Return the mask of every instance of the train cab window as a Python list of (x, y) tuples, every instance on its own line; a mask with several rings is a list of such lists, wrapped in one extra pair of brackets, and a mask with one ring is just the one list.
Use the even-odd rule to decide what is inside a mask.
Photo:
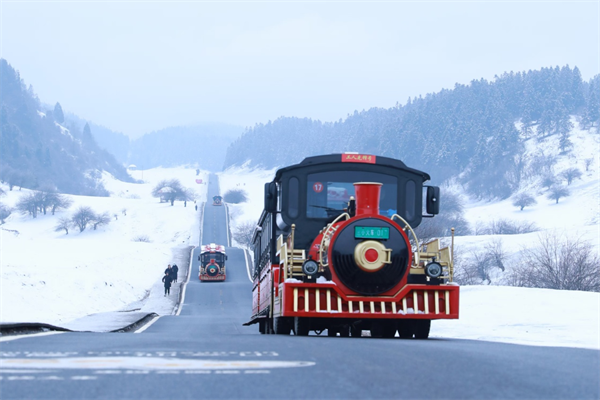
[(288, 185), (288, 215), (292, 218), (297, 218), (299, 213), (299, 180), (295, 177), (290, 177)]
[(415, 216), (416, 209), (415, 211), (416, 185), (413, 180), (407, 180), (405, 187), (405, 196), (406, 218), (411, 221)]
[(330, 171), (312, 174), (307, 175), (307, 203), (306, 216), (309, 218), (330, 218), (340, 214), (347, 206), (350, 196), (354, 196), (354, 188), (353, 184), (357, 182), (378, 182), (383, 184), (380, 197), (380, 214), (390, 216), (397, 213), (398, 205), (397, 193), (398, 185), (398, 179), (394, 176), (380, 173), (360, 171)]

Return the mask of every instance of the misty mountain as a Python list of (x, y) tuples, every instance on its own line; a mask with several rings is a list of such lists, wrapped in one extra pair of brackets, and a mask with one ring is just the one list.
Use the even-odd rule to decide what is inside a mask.
[(401, 159), (409, 166), (427, 171), (438, 184), (454, 176), (472, 194), (480, 198), (507, 197), (519, 187), (523, 166), (524, 142), (553, 135), (560, 135), (561, 151), (570, 151), (569, 133), (572, 127), (571, 116), (576, 116), (583, 128), (598, 127), (600, 122), (600, 75), (584, 83), (577, 67), (564, 66), (520, 73), (505, 73), (492, 81), (474, 80), (468, 85), (455, 84), (455, 88), (408, 100), (406, 104), (387, 109), (375, 108), (360, 112), (356, 111), (345, 119), (333, 123), (297, 118), (281, 118), (246, 130), (227, 150), (225, 167), (246, 164), (268, 168), (292, 164), (312, 155), (350, 151), (374, 154)]
[(147, 134), (131, 142), (130, 154), (128, 159), (128, 163), (135, 164), (138, 168), (145, 169), (161, 166), (166, 167), (185, 165), (195, 165), (202, 169), (213, 171), (221, 171), (228, 145), (243, 132), (241, 127), (224, 124), (206, 124), (204, 125), (170, 127)]
[(124, 165), (127, 164), (130, 145), (130, 140), (128, 136), (120, 132), (114, 131), (104, 126), (95, 123), (91, 121), (87, 121), (72, 113), (67, 112), (65, 116), (66, 120), (76, 125), (81, 131), (87, 122), (89, 124), (93, 137), (100, 148), (104, 149), (114, 156), (117, 161)]
[(107, 171), (119, 179), (126, 181), (133, 181), (125, 169), (110, 153), (99, 147), (88, 124), (81, 127), (69, 120), (64, 120), (62, 109), (59, 104), (53, 109), (41, 111), (42, 107), (31, 86), (27, 88), (16, 70), (3, 59), (0, 59), (0, 139), (0, 179), (14, 186), (36, 189), (55, 189), (65, 193), (91, 195), (108, 195), (98, 179), (103, 171)]

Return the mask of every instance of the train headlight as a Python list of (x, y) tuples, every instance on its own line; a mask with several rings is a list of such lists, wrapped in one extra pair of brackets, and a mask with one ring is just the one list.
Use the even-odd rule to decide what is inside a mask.
[(442, 267), (439, 263), (435, 262), (429, 262), (425, 267), (425, 274), (431, 278), (438, 278), (442, 273)]
[(318, 272), (318, 264), (316, 261), (309, 259), (303, 263), (302, 268), (303, 273), (309, 276), (314, 275)]

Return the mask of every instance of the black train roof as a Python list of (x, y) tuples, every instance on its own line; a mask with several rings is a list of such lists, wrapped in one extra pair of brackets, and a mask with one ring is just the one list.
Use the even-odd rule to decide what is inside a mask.
[[(399, 160), (387, 157), (363, 154), (351, 153), (345, 153), (343, 154), (340, 153), (336, 154), (332, 154), (307, 157), (299, 163), (279, 169), (276, 173), (275, 180), (279, 180), (283, 172), (301, 167), (316, 165), (337, 164), (342, 163), (342, 158), (345, 157), (360, 156), (375, 157), (375, 163), (370, 162), (366, 165), (372, 164), (392, 167), (405, 170), (414, 174), (422, 176), (424, 182), (431, 179), (429, 174), (419, 170), (407, 167), (405, 163)], [(361, 163), (361, 161), (345, 161), (349, 163)]]

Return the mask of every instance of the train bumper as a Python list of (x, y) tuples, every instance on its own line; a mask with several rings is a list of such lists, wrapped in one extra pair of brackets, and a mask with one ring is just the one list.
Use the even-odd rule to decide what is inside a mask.
[(226, 275), (218, 275), (214, 277), (212, 277), (208, 275), (199, 275), (199, 280), (202, 281), (225, 281), (226, 279)]
[(288, 282), (279, 284), (279, 292), (281, 296), (275, 298), (274, 309), (274, 316), (361, 319), (369, 318), (378, 319), (459, 319), (459, 286), (450, 284), (444, 285), (430, 285), (408, 284), (393, 296), (351, 296), (338, 292), (336, 284), (323, 284), (293, 283)]

